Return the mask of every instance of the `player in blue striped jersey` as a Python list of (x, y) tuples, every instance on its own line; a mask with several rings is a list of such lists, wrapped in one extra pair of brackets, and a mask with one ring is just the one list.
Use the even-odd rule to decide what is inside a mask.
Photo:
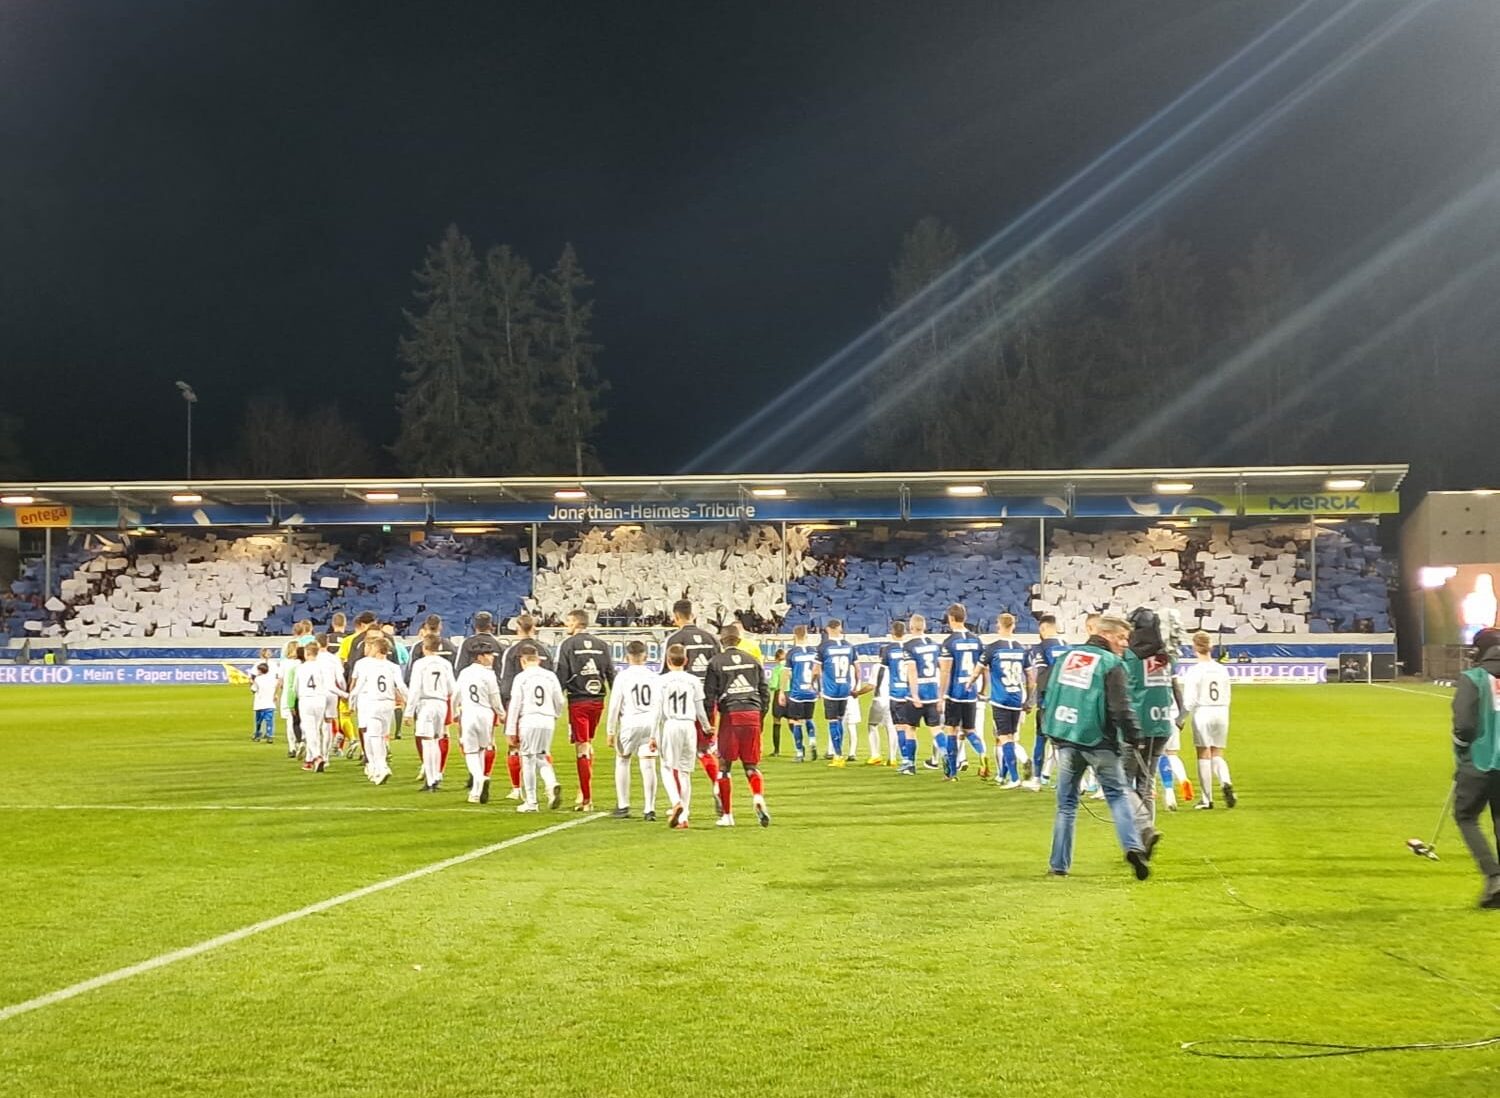
[(910, 734), (914, 737), (919, 724), (924, 724), (934, 732), (934, 753), (924, 764), (928, 769), (937, 769), (941, 766), (937, 759), (937, 737), (941, 735), (942, 720), (941, 715), (940, 644), (926, 635), (926, 618), (921, 615), (913, 615), (910, 619), (909, 630), (911, 635), (903, 645), (908, 657), (907, 670), (909, 689)]
[(787, 684), (786, 691), (786, 710), (795, 751), (794, 762), (804, 762), (804, 735), (813, 760), (817, 760), (816, 734), (814, 722), (814, 707), (818, 694), (816, 649), (807, 642), (807, 626), (799, 625), (794, 627), (792, 644), (786, 651)]
[(843, 748), (845, 712), (856, 684), (855, 650), (852, 644), (843, 637), (841, 620), (834, 618), (825, 623), (823, 639), (816, 652), (818, 678), (832, 747), (828, 765), (834, 767), (846, 766)]
[(879, 657), (886, 673), (885, 680), (889, 696), (891, 718), (896, 728), (899, 748), (898, 774), (907, 775), (916, 773), (916, 741), (912, 725), (914, 718), (913, 713), (910, 672), (910, 658), (905, 649), (906, 623), (896, 620), (891, 623), (889, 640), (883, 643), (879, 651)]
[(956, 781), (960, 766), (959, 747), (964, 741), (977, 753), (982, 777), (987, 776), (987, 758), (983, 742), (977, 731), (978, 695), (975, 674), (981, 667), (984, 644), (981, 638), (967, 629), (965, 606), (955, 602), (947, 609), (946, 618), (949, 634), (942, 643), (939, 664), (943, 689), (945, 730), (938, 738), (944, 767), (945, 780)]
[(1017, 788), (1021, 783), (1018, 763), (1019, 753), (1017, 736), (1026, 702), (1026, 680), (1027, 648), (1014, 637), (1015, 617), (1009, 613), (999, 615), (996, 624), (997, 638), (985, 648), (981, 665), (975, 673), (976, 682), (982, 678), (991, 709), (995, 731), (996, 783), (1002, 788)]

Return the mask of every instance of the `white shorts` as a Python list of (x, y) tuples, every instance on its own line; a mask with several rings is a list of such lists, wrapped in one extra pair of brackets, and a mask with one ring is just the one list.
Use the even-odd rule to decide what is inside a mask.
[(890, 704), (888, 700), (877, 699), (871, 703), (870, 720), (870, 725), (881, 727), (890, 722), (891, 714)]
[(617, 753), (624, 756), (635, 756), (654, 757), (658, 754), (657, 750), (652, 749), (651, 744), (656, 734), (656, 728), (653, 721), (634, 724), (628, 724), (616, 730), (615, 736)]
[(661, 762), (665, 768), (690, 772), (695, 768), (698, 756), (697, 743), (697, 726), (695, 721), (668, 721), (663, 724), (658, 740)]
[(297, 705), (298, 716), (304, 733), (328, 718), (329, 700), (328, 695), (316, 694), (299, 697)]
[(440, 738), (445, 735), (447, 710), (446, 704), (435, 701), (423, 701), (415, 714), (415, 735), (420, 738)]
[(389, 704), (376, 704), (361, 707), (358, 712), (357, 726), (368, 736), (390, 737), (394, 729), (395, 717), (394, 706)]
[(1222, 707), (1199, 707), (1193, 715), (1193, 726), (1194, 742), (1197, 747), (1226, 749), (1229, 724), (1229, 709)]
[(1164, 753), (1176, 752), (1180, 750), (1180, 739), (1181, 741), (1180, 729), (1174, 725), (1173, 730), (1166, 742), (1164, 749)]
[(555, 720), (548, 718), (521, 718), (518, 730), (518, 736), (521, 754), (537, 756), (548, 754), (555, 727)]
[(481, 709), (476, 712), (466, 712), (462, 714), (460, 724), (460, 742), (462, 750), (467, 753), (486, 750), (494, 747), (494, 733), (495, 721), (493, 712), (487, 709)]

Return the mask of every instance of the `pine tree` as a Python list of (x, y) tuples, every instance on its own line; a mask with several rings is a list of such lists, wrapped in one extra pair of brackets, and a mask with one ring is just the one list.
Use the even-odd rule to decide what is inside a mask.
[(406, 367), (401, 376), (405, 386), (397, 401), (401, 417), (399, 433), (393, 449), (403, 469), (413, 475), (462, 476), (474, 471), (474, 447), (481, 444), (491, 426), (484, 366), (476, 350), (483, 303), (479, 266), (469, 240), (451, 224), (438, 244), (428, 249), (423, 267), (414, 273), (419, 310), (405, 312), (410, 334), (399, 341), (399, 357)]
[(885, 304), (888, 346), (867, 390), (870, 422), (866, 437), (866, 458), (874, 467), (890, 469), (940, 465), (941, 427), (938, 409), (941, 386), (925, 385), (909, 399), (892, 400), (892, 394), (925, 366), (939, 359), (949, 346), (949, 324), (934, 318), (940, 302), (932, 301), (913, 306), (910, 302), (959, 261), (959, 245), (955, 232), (930, 215), (920, 220), (903, 236), (896, 260), (890, 268), (890, 290)]
[(528, 475), (542, 469), (549, 447), (538, 346), (542, 325), (537, 280), (527, 260), (505, 245), (490, 249), (485, 258), (484, 307), (480, 352), (487, 370), (486, 383), (494, 395), (485, 406), (492, 424), (488, 433), (495, 447), (490, 471)]
[(592, 283), (586, 276), (571, 244), (566, 244), (551, 273), (542, 281), (541, 294), (546, 371), (553, 408), (551, 419), (554, 446), (549, 464), (557, 471), (568, 470), (579, 476), (598, 465), (591, 446), (591, 436), (605, 417), (600, 402), (608, 384), (600, 379), (593, 359), (600, 348), (590, 340), (594, 306), (581, 295)]

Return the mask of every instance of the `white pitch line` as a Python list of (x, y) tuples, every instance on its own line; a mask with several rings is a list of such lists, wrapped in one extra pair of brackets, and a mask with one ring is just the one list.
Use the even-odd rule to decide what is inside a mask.
[(21, 1014), (55, 1004), (103, 987), (185, 960), (287, 924), (518, 845), (602, 818), (603, 813), (594, 813), (476, 849), (354, 890), (144, 961), (113, 971), (23, 1002), (0, 1008), (0, 1023)]
[(1442, 688), (1437, 687), (1427, 690), (1421, 690), (1384, 683), (1374, 683), (1375, 686), (1430, 698), (1442, 699), (1449, 696)]
[(482, 813), (483, 809), (450, 807), (392, 806), (216, 804), (138, 804), (116, 803), (42, 804), (0, 804), (0, 811), (111, 811), (134, 812), (338, 812), (373, 813)]

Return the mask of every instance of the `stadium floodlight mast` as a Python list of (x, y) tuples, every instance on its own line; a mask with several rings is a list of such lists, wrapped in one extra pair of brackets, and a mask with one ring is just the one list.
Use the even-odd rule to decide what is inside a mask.
[(186, 477), (190, 482), (192, 478), (192, 410), (198, 399), (194, 390), (188, 383), (178, 380), (175, 384), (187, 405), (187, 436), (186, 459)]

